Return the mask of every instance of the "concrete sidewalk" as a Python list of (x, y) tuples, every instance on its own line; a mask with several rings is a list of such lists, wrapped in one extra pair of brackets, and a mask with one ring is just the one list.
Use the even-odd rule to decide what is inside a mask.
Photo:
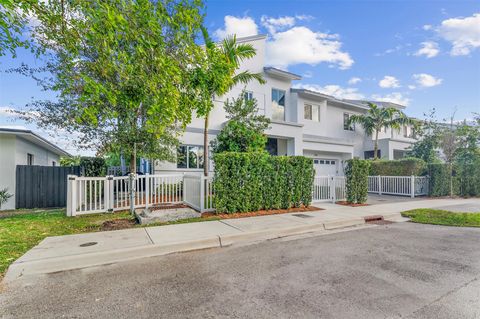
[(428, 200), (381, 204), (354, 208), (324, 203), (314, 205), (325, 210), (303, 213), (295, 213), (215, 221), (131, 229), (53, 237), (48, 237), (12, 264), (5, 277), (6, 282), (24, 276), (36, 275), (115, 263), (135, 259), (200, 249), (217, 248), (230, 245), (251, 243), (281, 237), (311, 233), (328, 233), (336, 229), (365, 224), (365, 217), (373, 215), (382, 215), (386, 220), (397, 221), (404, 221), (400, 214), (401, 211), (418, 208), (432, 208), (459, 205), (480, 205), (480, 199), (435, 199)]

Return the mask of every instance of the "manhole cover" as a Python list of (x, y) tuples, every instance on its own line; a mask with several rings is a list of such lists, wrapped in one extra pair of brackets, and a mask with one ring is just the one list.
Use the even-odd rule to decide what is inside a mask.
[(303, 214), (292, 214), (293, 216), (301, 218), (310, 218), (314, 217), (314, 216)]
[(97, 244), (97, 242), (89, 242), (81, 244), (78, 246), (83, 247), (87, 247), (92, 246)]

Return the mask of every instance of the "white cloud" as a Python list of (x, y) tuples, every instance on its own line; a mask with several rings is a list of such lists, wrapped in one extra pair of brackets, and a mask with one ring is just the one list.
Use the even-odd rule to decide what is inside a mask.
[(228, 15), (224, 17), (224, 28), (217, 29), (214, 33), (215, 37), (219, 39), (223, 39), (230, 35), (234, 35), (234, 34), (238, 37), (243, 37), (250, 36), (258, 34), (258, 27), (254, 20), (249, 17), (245, 17), (241, 18), (233, 16)]
[(372, 95), (372, 99), (376, 101), (389, 102), (390, 102), (406, 106), (410, 103), (410, 99), (404, 96), (402, 93), (398, 92), (394, 92), (386, 95), (380, 95), (376, 94)]
[(462, 18), (464, 17), (445, 19), (437, 29), (438, 34), (444, 39), (452, 44), (452, 48), (450, 53), (452, 56), (467, 55), (474, 50), (480, 47), (480, 13), (475, 13), (471, 17)]
[(313, 76), (313, 72), (309, 70), (308, 70), (301, 76), (304, 78), (312, 78)]
[(419, 73), (421, 74), (414, 74), (413, 77), (416, 81), (417, 84), (421, 87), (433, 87), (439, 85), (443, 82), (443, 79), (437, 78), (429, 74), (423, 73)]
[(293, 87), (318, 92), (324, 94), (333, 96), (339, 99), (363, 99), (365, 96), (359, 92), (357, 88), (344, 88), (338, 85), (328, 85), (322, 86), (314, 84), (298, 84)]
[(286, 16), (277, 18), (270, 17), (263, 15), (261, 18), (261, 24), (272, 34), (276, 33), (278, 31), (276, 30), (281, 30), (295, 25), (295, 17), (290, 16)]
[(437, 43), (432, 41), (421, 42), (421, 47), (418, 51), (413, 54), (417, 56), (421, 56), (423, 55), (427, 57), (427, 58), (431, 58), (437, 56), (440, 51)]
[(408, 87), (411, 91), (412, 90), (416, 89), (416, 86), (414, 85), (408, 85)]
[(432, 25), (427, 25), (429, 24), (425, 25), (422, 27), (422, 29), (427, 31), (432, 29), (433, 28)]
[(383, 79), (379, 81), (379, 86), (383, 88), (395, 88), (400, 87), (399, 80), (392, 76), (388, 76), (388, 75), (383, 78)]
[(349, 79), (348, 82), (349, 85), (354, 85), (361, 82), (362, 80), (361, 78), (357, 77), (353, 77)]
[(278, 32), (272, 35), (272, 40), (267, 42), (267, 60), (271, 65), (283, 68), (297, 64), (305, 63), (311, 65), (315, 65), (323, 62), (338, 66), (341, 69), (347, 69), (351, 67), (354, 62), (348, 53), (341, 50), (342, 43), (338, 39), (338, 35), (323, 33), (319, 32), (315, 32), (304, 26), (297, 26), (282, 32)]

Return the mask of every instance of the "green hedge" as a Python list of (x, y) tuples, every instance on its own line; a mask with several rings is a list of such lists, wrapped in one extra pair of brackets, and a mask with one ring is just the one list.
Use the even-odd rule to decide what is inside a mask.
[(264, 152), (246, 153), (232, 152), (214, 154), (215, 170), (214, 184), (216, 207), (217, 212), (224, 212), (229, 213), (255, 211), (263, 209), (286, 209), (292, 207), (309, 206), (312, 200), (312, 192), (314, 173), (313, 163), (312, 159), (301, 156), (271, 156)]
[(413, 175), (418, 176), (425, 175), (427, 168), (427, 164), (422, 159), (414, 158), (404, 158), (406, 159), (394, 160), (379, 160), (371, 161), (370, 174), (371, 176), (375, 176), (379, 175), (384, 176), (409, 176)]
[(345, 169), (346, 183), (347, 202), (356, 204), (359, 203), (366, 203), (368, 196), (368, 176), (371, 163), (368, 160), (352, 159), (347, 161), (347, 164)]
[(84, 176), (92, 177), (105, 176), (106, 174), (106, 165), (105, 160), (104, 158), (96, 157), (81, 157), (80, 162), (80, 166), (82, 167)]
[(428, 174), (430, 177), (430, 196), (438, 197), (441, 196), (450, 196), (450, 186), (452, 181), (453, 189), (453, 195), (456, 195), (466, 197), (480, 196), (480, 159), (478, 163), (468, 164), (455, 164), (450, 168), (450, 164), (428, 164)]

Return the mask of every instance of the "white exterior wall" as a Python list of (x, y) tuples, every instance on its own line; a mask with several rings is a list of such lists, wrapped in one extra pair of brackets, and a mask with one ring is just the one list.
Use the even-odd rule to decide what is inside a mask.
[(34, 155), (34, 165), (45, 166), (52, 166), (52, 162), (54, 161), (58, 167), (60, 160), (60, 156), (42, 147), (13, 134), (0, 134), (0, 189), (8, 188), (8, 192), (13, 195), (6, 204), (2, 205), (1, 210), (6, 210), (15, 209), (15, 196), (16, 174), (16, 165), (27, 165), (27, 153)]
[[(15, 160), (15, 135), (6, 135), (0, 134), (0, 190), (3, 190), (4, 188), (8, 188), (8, 193), (13, 194), (15, 193), (15, 169), (16, 165)], [(1, 210), (15, 209), (15, 197), (11, 197), (6, 203), (2, 205)]]
[[(372, 137), (366, 137), (360, 125), (356, 125), (355, 131), (344, 130), (343, 123), (344, 113), (355, 114), (366, 113), (366, 108), (325, 97), (302, 94), (291, 90), (293, 82), (286, 76), (264, 72), (265, 62), (265, 37), (254, 37), (244, 41), (251, 43), (257, 51), (257, 55), (253, 58), (244, 62), (239, 71), (248, 70), (255, 73), (263, 73), (266, 83), (262, 85), (255, 81), (249, 82), (245, 89), (253, 93), (253, 97), (257, 100), (259, 113), (271, 119), (272, 115), (272, 107), (271, 94), (273, 88), (286, 91), (285, 121), (272, 120), (270, 127), (265, 133), (270, 137), (281, 139), (278, 148), (279, 154), (300, 155), (323, 159), (333, 159), (337, 161), (337, 170), (339, 175), (343, 174), (343, 164), (345, 160), (355, 157), (364, 158), (364, 151), (373, 150), (373, 144)], [(245, 85), (238, 85), (223, 97), (216, 97), (214, 110), (210, 113), (209, 124), (209, 141), (212, 141), (221, 129), (226, 121), (226, 116), (223, 105), (227, 98), (238, 97)], [(382, 139), (379, 143), (384, 156), (393, 159), (393, 149), (406, 149), (414, 139), (403, 137), (403, 130), (393, 132), (389, 129), (385, 132), (381, 132), (379, 138)], [(203, 138), (204, 118), (193, 118), (181, 140), (181, 144), (203, 146)], [(157, 162), (155, 166), (155, 172), (162, 173), (194, 172), (201, 174), (202, 169), (176, 169), (176, 163)], [(304, 119), (304, 103), (320, 106), (320, 122), (313, 121)], [(394, 144), (389, 142), (393, 139), (406, 142)], [(213, 166), (211, 163), (208, 169), (213, 170)]]

